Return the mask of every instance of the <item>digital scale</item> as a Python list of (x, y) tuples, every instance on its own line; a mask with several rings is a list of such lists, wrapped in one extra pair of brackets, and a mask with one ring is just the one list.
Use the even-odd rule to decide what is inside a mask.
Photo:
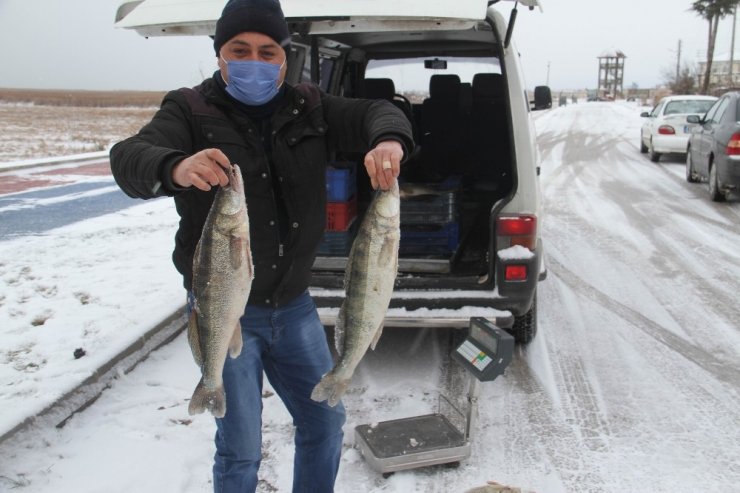
[(356, 426), (355, 431), (356, 442), (363, 456), (370, 466), (387, 477), (393, 472), (440, 464), (456, 464), (470, 456), (471, 450), (470, 441), (471, 431), (476, 415), (480, 381), (491, 381), (502, 374), (512, 360), (514, 348), (514, 338), (500, 327), (511, 327), (514, 318), (510, 317), (498, 317), (495, 324), (487, 319), (480, 317), (471, 318), (467, 337), (451, 352), (451, 357), (467, 370), (469, 377), (466, 413), (461, 412), (447, 397), (440, 396), (454, 411), (465, 418), (464, 427), (455, 426), (450, 418), (441, 412), (441, 405), (437, 413)]

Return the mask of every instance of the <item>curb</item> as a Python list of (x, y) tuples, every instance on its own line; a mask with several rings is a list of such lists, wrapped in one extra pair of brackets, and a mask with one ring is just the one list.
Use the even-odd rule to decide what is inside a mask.
[(0, 163), (0, 173), (8, 171), (15, 171), (28, 168), (45, 166), (69, 164), (74, 163), (84, 163), (97, 160), (107, 159), (109, 155), (108, 151), (97, 152), (57, 157), (27, 160), (14, 162)]
[(171, 342), (186, 328), (187, 320), (184, 306), (170, 315), (96, 370), (84, 381), (49, 405), (37, 415), (29, 417), (0, 436), (0, 445), (12, 438), (24, 432), (37, 428), (54, 426), (61, 429), (74, 415), (93, 404), (121, 373), (126, 374), (133, 370), (138, 364), (146, 359), (150, 353)]

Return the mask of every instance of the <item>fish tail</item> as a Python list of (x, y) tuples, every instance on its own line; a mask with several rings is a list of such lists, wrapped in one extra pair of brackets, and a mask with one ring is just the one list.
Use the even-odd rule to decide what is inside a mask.
[(330, 372), (323, 377), (313, 390), (311, 395), (311, 399), (317, 402), (328, 400), (328, 404), (333, 407), (337, 405), (349, 386), (350, 379), (339, 379), (335, 374)]
[(210, 390), (206, 388), (201, 377), (192, 397), (188, 409), (189, 415), (199, 414), (203, 413), (206, 409), (210, 411), (213, 416), (217, 418), (223, 418), (225, 414), (226, 408), (225, 394), (223, 386)]

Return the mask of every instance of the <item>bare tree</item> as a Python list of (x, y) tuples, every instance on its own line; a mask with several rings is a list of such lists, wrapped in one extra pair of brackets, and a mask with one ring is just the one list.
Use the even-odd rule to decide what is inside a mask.
[(707, 53), (707, 60), (706, 69), (701, 90), (701, 94), (707, 94), (709, 89), (709, 84), (717, 31), (720, 19), (724, 18), (725, 16), (733, 13), (740, 0), (695, 0), (690, 8), (709, 23)]
[(677, 72), (675, 68), (667, 67), (662, 70), (662, 76), (665, 83), (673, 94), (696, 94), (697, 90), (696, 83), (696, 69), (685, 64), (682, 64)]

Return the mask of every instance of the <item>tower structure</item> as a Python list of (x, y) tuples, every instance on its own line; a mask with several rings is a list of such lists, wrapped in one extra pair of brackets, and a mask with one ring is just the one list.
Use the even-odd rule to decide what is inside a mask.
[(621, 50), (613, 49), (604, 52), (598, 57), (599, 63), (598, 92), (598, 96), (607, 98), (612, 100), (623, 96), (623, 90), (624, 68), (626, 56)]

